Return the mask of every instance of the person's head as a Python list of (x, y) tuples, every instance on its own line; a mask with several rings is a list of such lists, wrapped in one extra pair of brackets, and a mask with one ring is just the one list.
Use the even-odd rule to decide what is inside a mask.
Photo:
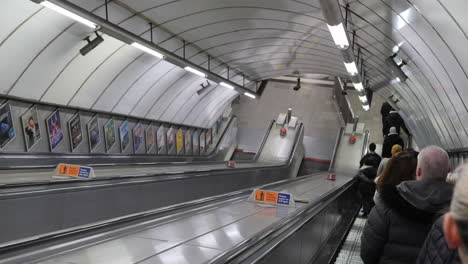
[(372, 152), (375, 152), (376, 148), (376, 144), (375, 143), (371, 143), (369, 146), (369, 150)]
[(391, 151), (391, 155), (393, 156), (398, 153), (402, 151), (402, 146), (401, 146), (397, 144), (395, 144), (394, 146), (393, 144)]
[(464, 263), (468, 263), (467, 259), (468, 255), (467, 251), (468, 247), (468, 192), (466, 191), (468, 187), (468, 164), (465, 164), (461, 170), (459, 177), (456, 183), (451, 205), (450, 210), (444, 217), (444, 221), (443, 230), (449, 247), (453, 249), (458, 248), (462, 261), (464, 258)]
[(417, 158), (414, 152), (402, 151), (403, 152), (396, 153), (393, 157), (389, 159), (386, 165), (384, 170), (380, 176), (377, 181), (377, 189), (380, 191), (381, 186), (387, 184), (395, 186), (404, 181), (413, 180), (415, 179), (415, 175), (417, 163)]
[(390, 134), (397, 134), (397, 130), (396, 127), (392, 126), (391, 128), (390, 126), (389, 133)]
[(33, 118), (31, 116), (28, 121), (29, 125), (31, 126), (35, 126), (35, 122)]
[(448, 183), (455, 184), (460, 176), (462, 172), (463, 168), (463, 165), (459, 165), (454, 171), (450, 173), (448, 173), (446, 180)]
[(441, 148), (436, 146), (429, 146), (420, 151), (418, 158), (418, 163), (416, 173), (416, 177), (418, 180), (425, 179), (434, 179), (441, 180), (445, 181), (449, 170), (449, 158), (447, 152)]

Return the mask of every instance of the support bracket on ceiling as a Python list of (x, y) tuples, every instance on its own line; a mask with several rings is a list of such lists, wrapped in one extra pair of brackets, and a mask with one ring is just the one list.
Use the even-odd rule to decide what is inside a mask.
[(348, 23), (349, 8), (350, 6), (348, 2), (345, 7), (345, 19), (344, 23), (345, 25), (345, 29), (347, 29)]

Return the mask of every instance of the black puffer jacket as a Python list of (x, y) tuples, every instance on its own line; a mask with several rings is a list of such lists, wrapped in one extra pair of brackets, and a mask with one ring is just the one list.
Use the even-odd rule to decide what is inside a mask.
[(377, 168), (378, 167), (380, 163), (382, 158), (377, 153), (373, 152), (369, 152), (361, 159), (360, 163), (360, 167), (364, 166), (362, 165), (367, 165), (372, 166)]
[(443, 181), (429, 180), (422, 180), (418, 181), (410, 181), (404, 182), (397, 186), (383, 185), (380, 194), (382, 202), (377, 204), (371, 211), (364, 229), (361, 241), (361, 257), (365, 264), (387, 263), (398, 264), (409, 263), (413, 264), (416, 260), (420, 249), (424, 242), (433, 222), (442, 214), (448, 210), (453, 191), (453, 185), (447, 183)]
[(382, 149), (382, 157), (385, 158), (389, 158), (393, 155), (391, 155), (391, 150), (393, 146), (394, 145), (398, 144), (399, 145), (403, 148), (404, 147), (404, 143), (402, 138), (397, 134), (390, 134), (384, 138), (384, 141)]
[(443, 229), (443, 217), (440, 217), (434, 224), (431, 229), (428, 235), (420, 252), (416, 264), (461, 264), (458, 254), (457, 250), (452, 249), (448, 248), (448, 246), (444, 236)]
[(400, 128), (402, 128), (408, 135), (409, 133), (409, 132), (403, 120), (397, 111), (391, 111), (387, 116), (384, 121), (383, 128), (383, 134), (387, 136), (391, 127), (395, 127), (397, 131), (398, 134), (400, 134)]

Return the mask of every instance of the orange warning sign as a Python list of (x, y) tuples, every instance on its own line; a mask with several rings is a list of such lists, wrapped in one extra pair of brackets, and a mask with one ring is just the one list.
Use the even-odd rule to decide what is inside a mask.
[(64, 164), (59, 164), (58, 173), (58, 174), (63, 175), (78, 177), (80, 172), (80, 166), (76, 166)]
[(255, 194), (255, 200), (258, 201), (266, 202), (271, 203), (277, 203), (278, 199), (278, 193), (276, 192), (271, 192), (267, 191), (257, 190)]

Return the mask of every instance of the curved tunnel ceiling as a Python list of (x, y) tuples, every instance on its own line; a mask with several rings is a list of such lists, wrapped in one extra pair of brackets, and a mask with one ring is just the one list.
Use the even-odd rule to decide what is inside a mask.
[[(84, 44), (80, 41), (88, 32), (83, 27), (25, 0), (4, 0), (1, 16), (2, 27), (0, 33), (0, 57), (2, 61), (15, 52), (22, 54), (14, 59), (21, 62), (13, 66), (2, 63), (0, 71), (1, 93), (49, 102), (60, 103), (197, 125), (204, 125), (235, 97), (236, 93), (221, 87), (213, 88), (208, 95), (198, 98), (195, 91), (203, 79), (186, 73), (181, 69), (147, 56), (127, 45), (109, 38), (89, 56), (79, 57), (76, 51)], [(352, 39), (354, 30), (354, 50), (363, 60), (363, 71), (370, 87), (379, 88), (377, 92), (387, 99), (396, 101), (419, 145), (437, 144), (448, 149), (468, 147), (468, 55), (465, 50), (467, 46), (468, 21), (463, 10), (468, 10), (468, 2), (461, 0), (444, 1), (432, 0), (353, 0), (340, 2), (344, 18), (345, 6), (349, 3), (348, 24), (347, 28)], [(182, 54), (182, 38), (188, 43), (187, 59), (206, 68), (207, 53), (216, 59), (210, 67), (222, 76), (227, 76), (225, 64), (245, 74), (249, 80), (254, 81), (295, 72), (324, 74), (347, 77), (340, 51), (336, 47), (326, 26), (318, 0), (255, 0), (222, 1), (216, 0), (116, 0), (109, 3), (109, 21), (148, 39), (150, 35), (148, 21), (154, 24), (154, 43), (176, 54)], [(392, 55), (395, 47), (399, 47), (398, 56), (408, 63), (402, 68), (409, 77), (405, 83), (397, 83), (385, 63), (385, 59)], [(68, 0), (73, 3), (100, 16), (105, 17), (103, 0)], [(242, 78), (238, 75), (233, 80), (241, 84)], [(21, 43), (34, 42), (33, 48)]]

